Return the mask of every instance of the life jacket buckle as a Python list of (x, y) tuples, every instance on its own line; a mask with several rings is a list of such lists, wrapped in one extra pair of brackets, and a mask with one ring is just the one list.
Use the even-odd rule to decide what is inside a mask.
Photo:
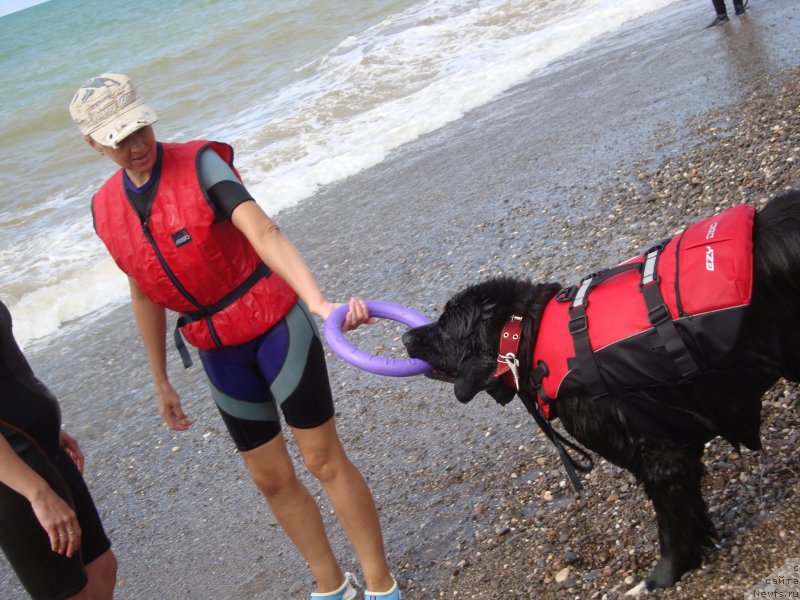
[(669, 310), (665, 304), (661, 304), (648, 311), (648, 317), (650, 322), (653, 326), (657, 326), (671, 319), (671, 316)]
[(573, 286), (566, 288), (561, 289), (555, 296), (555, 300), (558, 302), (572, 302), (577, 292), (577, 286), (573, 285)]
[(570, 334), (576, 334), (584, 332), (588, 329), (588, 323), (587, 319), (585, 315), (581, 315), (573, 318), (569, 321), (568, 327)]

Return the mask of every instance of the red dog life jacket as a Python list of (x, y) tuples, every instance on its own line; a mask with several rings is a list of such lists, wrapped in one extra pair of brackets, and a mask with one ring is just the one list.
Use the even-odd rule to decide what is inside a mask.
[(202, 150), (209, 146), (233, 167), (233, 151), (228, 145), (214, 142), (195, 141), (184, 144), (162, 144), (162, 168), (157, 190), (147, 221), (143, 222), (126, 197), (121, 169), (95, 195), (92, 205), (95, 229), (121, 270), (134, 279), (147, 297), (155, 304), (182, 313), (179, 325), (187, 340), (200, 349), (237, 345), (255, 338), (283, 318), (296, 302), (296, 294), (289, 285), (266, 267), (244, 235), (228, 220), (219, 220), (202, 187), (196, 165)]
[(697, 373), (728, 367), (738, 343), (751, 297), (753, 254), (752, 231), (755, 214), (754, 207), (740, 205), (697, 223), (645, 253), (611, 269), (591, 275), (577, 285), (559, 292), (547, 305), (543, 313), (533, 356), (534, 381), (538, 387), (538, 401), (545, 417), (550, 417), (550, 402), (560, 396), (585, 395), (600, 397), (610, 392), (690, 381)]

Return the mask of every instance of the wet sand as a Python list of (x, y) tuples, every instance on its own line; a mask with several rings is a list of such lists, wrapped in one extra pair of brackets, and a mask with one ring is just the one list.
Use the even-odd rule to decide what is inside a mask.
[[(755, 1), (749, 14), (713, 31), (702, 28), (711, 17), (710, 3), (684, 2), (637, 23), (444, 128), (400, 149), (378, 166), (321, 191), (316, 197), (278, 215), (279, 224), (303, 251), (329, 298), (344, 300), (351, 294), (408, 305), (433, 318), (452, 292), (499, 273), (570, 283), (590, 270), (618, 262), (697, 218), (742, 201), (757, 205), (785, 186), (800, 187), (798, 6), (795, 0)], [(614, 598), (647, 574), (658, 556), (654, 519), (642, 493), (624, 474), (602, 462), (586, 481), (587, 493), (576, 499), (553, 452), (519, 402), (500, 408), (485, 394), (463, 407), (447, 385), (420, 378), (392, 379), (361, 372), (328, 354), (339, 429), (351, 457), (368, 479), (380, 510), (389, 559), (408, 600), (439, 598)], [(128, 306), (70, 325), (62, 337), (26, 349), (35, 369), (61, 399), (66, 429), (83, 444), (88, 479), (120, 562), (118, 599), (307, 598), (312, 578), (247, 476), (209, 396), (199, 366), (184, 372), (174, 351), (169, 353), (171, 376), (195, 425), (186, 433), (166, 431), (156, 413), (146, 365)], [(765, 452), (735, 455), (721, 443), (711, 444), (706, 495), (724, 542), (707, 569), (692, 575), (663, 598), (736, 597), (788, 558), (800, 556), (800, 466), (796, 458), (799, 426), (797, 388), (778, 386), (765, 406)], [(359, 573), (358, 564), (318, 484), (301, 474), (319, 501), (343, 569)], [(400, 353), (399, 328), (383, 323), (350, 336), (364, 349)], [(5, 564), (0, 562), (0, 597), (24, 597)]]

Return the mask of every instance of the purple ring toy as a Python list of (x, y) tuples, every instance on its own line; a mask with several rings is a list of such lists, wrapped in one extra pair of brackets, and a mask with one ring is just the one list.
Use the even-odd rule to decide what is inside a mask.
[[(335, 309), (324, 322), (323, 331), (330, 348), (345, 361), (363, 370), (380, 375), (399, 377), (413, 376), (429, 371), (432, 367), (426, 362), (419, 359), (410, 358), (406, 359), (390, 358), (373, 355), (359, 349), (346, 340), (341, 329), (343, 323), (349, 309), (348, 304), (343, 304)], [(385, 318), (401, 323), (410, 327), (415, 327), (431, 323), (428, 318), (404, 306), (380, 301), (366, 301), (371, 317)]]

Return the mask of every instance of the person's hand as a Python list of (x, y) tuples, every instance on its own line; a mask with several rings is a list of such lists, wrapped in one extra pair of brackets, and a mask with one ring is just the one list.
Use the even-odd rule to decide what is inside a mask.
[(72, 460), (80, 473), (83, 474), (84, 462), (84, 456), (75, 439), (62, 430), (60, 433), (60, 445), (62, 448)]
[(372, 324), (375, 320), (370, 317), (368, 308), (366, 304), (363, 300), (356, 298), (351, 298), (349, 302), (349, 309), (342, 326), (342, 331), (349, 331), (355, 329), (363, 324)]
[(178, 431), (183, 431), (189, 428), (192, 423), (182, 409), (179, 397), (177, 393), (168, 381), (156, 387), (156, 394), (158, 407), (158, 411), (168, 428)]
[(81, 530), (76, 515), (70, 506), (48, 486), (30, 500), (31, 506), (37, 519), (45, 530), (50, 540), (52, 551), (70, 557), (80, 548)]
[[(371, 324), (375, 321), (370, 316), (366, 303), (362, 300), (355, 298), (351, 298), (349, 302), (349, 308), (342, 325), (342, 331), (349, 331), (355, 329), (363, 324)], [(327, 301), (320, 309), (318, 313), (323, 319), (327, 319), (332, 311), (343, 304), (334, 304)]]

